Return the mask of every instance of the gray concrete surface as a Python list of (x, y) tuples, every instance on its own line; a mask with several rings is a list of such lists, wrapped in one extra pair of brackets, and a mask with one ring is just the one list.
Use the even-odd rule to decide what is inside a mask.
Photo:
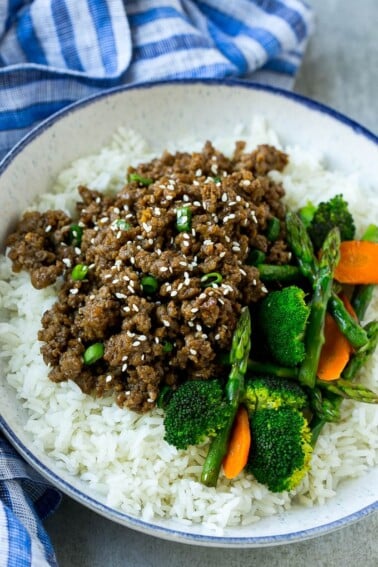
[[(262, 567), (346, 567), (360, 565), (367, 567), (378, 567), (378, 514), (373, 514), (356, 523), (335, 532), (310, 540), (283, 546), (245, 550), (239, 550), (206, 548), (177, 544), (149, 537), (112, 523), (65, 497), (60, 509), (45, 523), (55, 547), (60, 567), (213, 567), (257, 566)], [(377, 98), (378, 84), (377, 50), (378, 0), (312, 0), (312, 4), (316, 10), (317, 26), (308, 48), (304, 62), (296, 83), (295, 91), (320, 101), (349, 116), (374, 132), (378, 132)]]

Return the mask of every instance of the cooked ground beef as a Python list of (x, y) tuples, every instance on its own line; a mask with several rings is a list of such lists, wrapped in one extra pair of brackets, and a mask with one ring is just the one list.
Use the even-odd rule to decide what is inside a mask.
[[(229, 350), (233, 332), (242, 306), (258, 300), (267, 293), (256, 268), (248, 264), (248, 255), (254, 248), (263, 251), (270, 263), (288, 263), (289, 255), (284, 238), (283, 188), (265, 175), (272, 169), (282, 170), (287, 162), (287, 156), (273, 147), (264, 145), (247, 154), (244, 142), (237, 142), (233, 157), (229, 160), (208, 142), (201, 153), (164, 153), (162, 157), (128, 170), (128, 182), (120, 193), (113, 196), (105, 195), (82, 186), (75, 220), (60, 211), (28, 212), (23, 216), (16, 230), (7, 240), (14, 271), (29, 270), (34, 288), (42, 289), (59, 279), (61, 283), (57, 302), (43, 316), (39, 338), (44, 361), (50, 368), (49, 377), (56, 382), (72, 379), (86, 392), (100, 396), (112, 391), (120, 406), (143, 412), (154, 406), (162, 384), (174, 386), (188, 379), (206, 379), (225, 376), (225, 368), (218, 363), (219, 353)], [(267, 225), (273, 216), (281, 221), (279, 238), (272, 242), (266, 237)], [(86, 349), (96, 343), (103, 348), (103, 355), (92, 364), (84, 363)], [(184, 207), (191, 212), (190, 225), (180, 232), (176, 225), (177, 211)], [(147, 275), (156, 279), (157, 291), (146, 291), (141, 279)], [(213, 272), (221, 275), (221, 281), (207, 286), (202, 277)], [(77, 265), (86, 272), (78, 279), (72, 271)]]

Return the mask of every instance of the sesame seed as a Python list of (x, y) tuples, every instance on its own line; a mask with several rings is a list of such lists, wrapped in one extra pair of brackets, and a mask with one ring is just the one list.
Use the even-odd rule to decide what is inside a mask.
[(239, 202), (242, 200), (241, 196), (239, 195), (236, 196), (236, 201)]
[(159, 344), (160, 340), (159, 337), (155, 337), (154, 340), (156, 344)]
[(99, 222), (104, 223), (105, 223), (109, 221), (109, 217), (105, 216), (106, 217), (102, 217)]
[(216, 339), (214, 340), (219, 340), (220, 338), (220, 334), (216, 334), (214, 338)]
[(225, 250), (224, 252), (223, 250), (219, 255), (220, 258), (223, 258), (226, 254)]
[(134, 257), (130, 257), (130, 262), (133, 266), (135, 263), (135, 258)]
[(70, 294), (74, 295), (78, 294), (78, 290), (79, 292), (78, 288), (71, 288), (70, 290)]
[(196, 330), (199, 332), (203, 331), (202, 330), (202, 326), (200, 324), (196, 324)]
[(191, 309), (191, 313), (197, 313), (199, 310), (200, 309), (195, 307)]
[(115, 284), (119, 282), (119, 280), (120, 279), (116, 278), (112, 280), (112, 284)]
[(97, 196), (99, 197), (96, 197), (95, 201), (97, 204), (101, 203), (101, 197)]
[(94, 300), (96, 298), (95, 294), (91, 294), (89, 297), (90, 300)]
[(211, 167), (211, 171), (215, 174), (219, 173), (218, 172), (218, 165), (216, 164), (212, 164)]
[(242, 275), (246, 276), (247, 275), (246, 271), (240, 268), (239, 270)]
[(255, 211), (253, 210), (251, 210), (251, 215), (250, 215), (254, 221), (255, 223), (259, 223), (258, 222)]
[(178, 292), (174, 290), (174, 291), (171, 292), (171, 297), (173, 297), (177, 296), (177, 294)]
[(252, 282), (253, 285), (255, 286), (257, 284), (256, 279), (253, 279)]
[(142, 226), (147, 233), (151, 231), (152, 229), (151, 225), (150, 225), (147, 223), (142, 223)]
[(191, 239), (190, 238), (190, 237), (187, 233), (183, 233), (183, 235), (182, 235), (185, 240)]
[(228, 198), (228, 196), (226, 192), (223, 193), (221, 198), (222, 202), (226, 202)]
[(192, 328), (193, 326), (194, 328), (194, 323), (192, 321), (188, 321), (188, 326)]
[(81, 249), (79, 247), (75, 247), (74, 250), (77, 255), (80, 255), (81, 253)]
[(128, 359), (128, 355), (124, 355), (121, 360), (124, 362), (125, 361)]
[(199, 181), (193, 180), (193, 184), (194, 186), (198, 186), (201, 184), (198, 182)]
[(268, 293), (268, 289), (263, 285), (261, 288), (261, 291), (265, 293)]
[(112, 377), (111, 375), (107, 375), (105, 379), (106, 383), (108, 383), (112, 381)]
[(184, 202), (188, 202), (190, 198), (189, 197), (187, 194), (184, 194), (183, 197), (182, 196)]
[(190, 349), (189, 351), (192, 355), (196, 356), (194, 355), (197, 355), (197, 351), (194, 349)]
[(202, 171), (201, 169), (197, 169), (195, 175), (197, 176), (195, 177), (200, 177), (202, 175)]
[(197, 207), (200, 207), (201, 206), (201, 202), (200, 202), (197, 200), (193, 202), (193, 205)]
[(162, 320), (162, 321), (164, 325), (164, 326), (169, 327), (170, 325), (169, 321), (165, 320)]
[(165, 198), (167, 200), (173, 200), (174, 197), (171, 195), (166, 195)]
[(141, 344), (139, 340), (137, 340), (133, 342), (132, 345), (134, 347), (140, 346), (140, 344)]
[(183, 285), (183, 284), (184, 283), (180, 282), (177, 287), (177, 290), (180, 291), (182, 289)]
[(128, 366), (126, 362), (125, 364), (122, 365), (122, 372), (125, 372)]
[(119, 299), (123, 299), (127, 297), (125, 294), (117, 292), (116, 294), (115, 292), (115, 296)]
[(139, 338), (140, 342), (141, 340), (142, 342), (147, 340), (147, 336), (145, 335), (140, 335)]
[(124, 305), (123, 310), (128, 313), (129, 311), (130, 313), (130, 307), (129, 306), (125, 306)]
[(62, 262), (69, 268), (72, 266), (71, 260), (68, 258), (63, 258)]
[(134, 305), (133, 303), (132, 308), (135, 312), (139, 312), (139, 309), (137, 305), (135, 303)]
[(243, 180), (242, 180), (241, 184), (244, 186), (249, 186), (251, 183), (251, 181), (247, 179)]
[(112, 274), (106, 274), (102, 277), (105, 279), (108, 279), (112, 277)]
[(181, 266), (186, 267), (187, 266), (187, 262), (180, 261), (179, 264)]
[(199, 295), (199, 299), (206, 299), (206, 293), (202, 293)]
[(45, 231), (47, 233), (51, 231), (52, 230), (52, 226), (51, 225), (47, 225), (49, 226), (46, 226)]
[(163, 266), (159, 268), (159, 271), (162, 272), (166, 272), (168, 271), (168, 267), (164, 266)]
[(132, 285), (130, 284), (127, 289), (129, 290), (132, 295), (135, 291)]
[(218, 297), (218, 301), (221, 305), (225, 305), (223, 304), (225, 303), (223, 299), (219, 298)]

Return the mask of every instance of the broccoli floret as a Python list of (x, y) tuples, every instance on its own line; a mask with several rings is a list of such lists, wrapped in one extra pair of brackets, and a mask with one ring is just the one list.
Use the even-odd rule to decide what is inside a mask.
[(264, 409), (277, 409), (281, 407), (289, 407), (301, 409), (308, 405), (308, 400), (306, 394), (298, 383), (280, 378), (267, 376), (261, 377), (254, 377), (247, 380), (245, 387), (244, 395), (242, 401), (248, 410), (249, 414), (257, 410)]
[(196, 381), (189, 381), (180, 386), (173, 394), (165, 411), (164, 423), (165, 427), (165, 441), (179, 449), (185, 449), (191, 445), (198, 445), (207, 437), (215, 436), (231, 414), (230, 405), (225, 401), (221, 385), (217, 380), (205, 381)]
[(309, 469), (312, 452), (311, 437), (311, 432), (306, 419), (300, 411), (294, 408), (282, 407), (277, 409), (260, 409), (253, 413), (250, 419), (251, 426), (252, 442), (247, 467), (247, 471), (253, 474), (257, 481), (266, 485), (273, 492), (281, 492), (287, 490), (291, 490), (297, 486)]
[(264, 341), (271, 355), (275, 361), (284, 366), (292, 367), (302, 362), (305, 356), (304, 335), (307, 322), (310, 310), (305, 301), (305, 294), (303, 290), (296, 286), (289, 286), (279, 291), (275, 291), (270, 293), (260, 302), (258, 314), (259, 321)]
[(348, 203), (344, 200), (342, 195), (337, 195), (326, 202), (322, 202), (318, 205), (311, 222), (308, 228), (308, 232), (313, 243), (315, 250), (319, 250), (322, 246), (326, 236), (333, 227), (338, 227), (340, 231), (340, 236), (341, 240), (353, 240), (355, 233), (355, 226), (353, 218), (348, 208)]

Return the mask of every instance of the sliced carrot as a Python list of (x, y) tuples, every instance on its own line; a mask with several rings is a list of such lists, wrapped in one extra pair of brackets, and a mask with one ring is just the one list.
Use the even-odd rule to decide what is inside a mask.
[(251, 436), (248, 412), (244, 406), (240, 406), (236, 415), (228, 447), (227, 453), (223, 460), (223, 471), (226, 478), (231, 479), (235, 478), (244, 468), (246, 466), (251, 442)]
[(378, 243), (367, 241), (342, 241), (340, 247), (340, 260), (334, 273), (335, 279), (342, 283), (355, 284), (378, 284)]
[(326, 316), (324, 330), (325, 341), (322, 347), (318, 366), (317, 375), (321, 380), (330, 381), (338, 379), (349, 360), (352, 349), (350, 344), (339, 328), (337, 324), (331, 315), (327, 312)]

